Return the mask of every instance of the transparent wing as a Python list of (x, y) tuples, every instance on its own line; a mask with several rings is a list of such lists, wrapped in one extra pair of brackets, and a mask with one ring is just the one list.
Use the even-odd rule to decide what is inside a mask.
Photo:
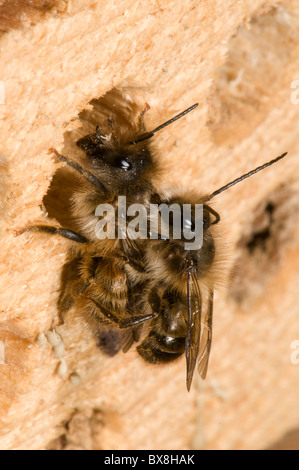
[(186, 383), (189, 392), (190, 389), (199, 351), (200, 338), (201, 332), (201, 317), (202, 301), (199, 286), (196, 277), (192, 275), (190, 271), (188, 272), (187, 287), (188, 318), (188, 326), (187, 333), (185, 350), (187, 370)]
[(202, 330), (201, 334), (200, 343), (198, 354), (198, 371), (203, 380), (204, 378), (205, 380), (207, 372), (212, 339), (212, 328), (213, 306), (213, 291), (209, 289), (208, 297), (204, 303), (204, 306), (201, 317)]
[(139, 341), (143, 325), (138, 325), (134, 327), (126, 329), (121, 331), (121, 347), (123, 352), (126, 353), (131, 348), (134, 343)]

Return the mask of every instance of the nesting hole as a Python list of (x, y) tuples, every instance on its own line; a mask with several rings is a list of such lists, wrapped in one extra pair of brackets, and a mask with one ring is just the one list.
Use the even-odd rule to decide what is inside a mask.
[[(62, 154), (78, 162), (86, 168), (91, 170), (89, 161), (84, 153), (76, 144), (79, 139), (89, 134), (94, 133), (97, 125), (103, 123), (107, 123), (107, 119), (113, 119), (117, 126), (121, 126), (123, 122), (133, 122), (137, 117), (140, 109), (139, 98), (135, 92), (131, 87), (127, 87), (120, 89), (114, 88), (99, 99), (94, 99), (79, 113), (77, 118), (66, 125), (68, 129), (64, 134), (64, 146), (61, 151)], [(75, 192), (82, 190), (82, 179), (78, 176), (76, 172), (67, 166), (58, 169), (54, 175), (47, 193), (43, 199), (43, 205), (49, 218), (55, 219), (62, 226), (77, 231), (81, 228), (78, 222), (72, 215), (72, 197)]]
[(261, 204), (253, 211), (245, 227), (237, 246), (237, 254), (236, 261), (232, 270), (229, 294), (237, 303), (247, 305), (263, 295), (267, 285), (278, 272), (280, 268), (287, 247), (292, 243), (295, 227), (298, 222), (299, 210), (299, 206), (298, 189), (296, 184), (284, 184), (278, 188)]
[(66, 8), (65, 2), (62, 0), (13, 0), (5, 1), (6, 0), (0, 2), (0, 34), (14, 28), (18, 28), (29, 21), (32, 25), (42, 20), (47, 12), (52, 11), (53, 14), (63, 12)]
[(291, 16), (283, 6), (279, 6), (262, 15), (253, 15), (250, 21), (245, 26), (241, 27), (229, 42), (226, 63), (218, 70), (209, 100), (209, 115), (207, 124), (211, 131), (212, 137), (216, 145), (233, 145), (250, 135), (256, 127), (258, 127), (268, 114), (270, 109), (277, 106), (277, 101), (284, 77), (286, 68), (292, 63), (296, 48), (297, 42)]
[(60, 425), (60, 430), (61, 434), (47, 445), (47, 450), (86, 450), (99, 449), (99, 438), (102, 430), (105, 425), (105, 422), (103, 414), (100, 409), (89, 409), (74, 410), (70, 417)]

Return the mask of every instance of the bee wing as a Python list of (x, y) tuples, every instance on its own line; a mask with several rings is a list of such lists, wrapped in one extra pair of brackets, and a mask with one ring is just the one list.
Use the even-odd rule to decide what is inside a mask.
[(134, 343), (139, 341), (143, 325), (137, 325), (132, 328), (129, 328), (125, 330), (121, 331), (121, 346), (122, 350), (124, 353), (128, 352)]
[(213, 305), (213, 291), (209, 290), (208, 298), (206, 300), (206, 304), (201, 316), (202, 330), (198, 355), (198, 371), (203, 380), (205, 379), (207, 374), (208, 364), (211, 347), (212, 335), (212, 327)]
[(201, 330), (201, 319), (202, 301), (199, 286), (196, 278), (188, 271), (187, 288), (188, 316), (188, 326), (187, 333), (185, 350), (187, 369), (186, 383), (188, 392), (190, 389), (195, 367), (197, 362), (197, 358), (199, 353), (199, 349)]

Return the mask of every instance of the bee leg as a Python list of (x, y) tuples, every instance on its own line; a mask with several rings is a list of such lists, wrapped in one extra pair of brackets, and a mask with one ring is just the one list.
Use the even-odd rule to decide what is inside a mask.
[(80, 296), (94, 283), (95, 275), (93, 267), (90, 264), (88, 274), (84, 276), (82, 274), (83, 257), (80, 255), (70, 259), (64, 264), (61, 274), (60, 285), (60, 293), (57, 304), (59, 313), (59, 318), (62, 324), (64, 320), (64, 315), (68, 312), (75, 303), (78, 297)]
[(20, 235), (25, 232), (30, 231), (43, 232), (48, 234), (59, 235), (70, 240), (83, 244), (88, 243), (88, 239), (82, 235), (75, 232), (73, 230), (51, 226), (43, 225), (38, 225), (34, 226), (29, 226), (17, 232), (16, 231), (16, 235)]
[(121, 319), (117, 317), (117, 316), (104, 306), (100, 304), (93, 299), (89, 297), (82, 295), (82, 297), (84, 297), (93, 302), (105, 317), (117, 325), (119, 329), (128, 328), (134, 326), (140, 323), (151, 319), (157, 316), (157, 313), (147, 314), (149, 315), (137, 316), (131, 316), (125, 319)]
[(139, 264), (136, 260), (130, 259), (124, 255), (118, 254), (117, 257), (123, 260), (138, 272), (144, 273), (145, 271), (145, 267), (141, 264)]
[(150, 314), (142, 316), (135, 316), (129, 317), (125, 319), (120, 319), (105, 307), (101, 305), (100, 305), (92, 299), (89, 299), (93, 301), (100, 310), (102, 314), (112, 321), (117, 324), (120, 329), (122, 329), (132, 327), (140, 323), (151, 319), (157, 316), (157, 313)]
[(132, 327), (138, 324), (151, 319), (155, 318), (157, 315), (156, 311), (155, 313), (150, 314), (142, 316), (135, 316), (120, 320), (118, 323), (119, 328), (125, 328)]
[(59, 324), (64, 324), (64, 318), (66, 314), (75, 304), (76, 300), (78, 296), (85, 292), (85, 291), (89, 286), (91, 284), (77, 281), (69, 285), (61, 286), (61, 291), (57, 303), (58, 310)]
[(86, 170), (80, 165), (76, 162), (58, 153), (55, 149), (51, 149), (51, 150), (56, 156), (59, 160), (65, 163), (81, 174), (86, 180), (102, 192), (102, 193), (107, 194), (107, 190), (103, 183), (93, 174), (87, 170)]
[[(61, 283), (61, 289), (59, 297), (57, 302), (59, 321), (60, 319), (60, 324), (64, 324), (64, 317), (67, 312), (73, 307), (75, 303), (77, 298), (83, 294), (90, 285), (90, 282), (83, 282), (78, 280), (72, 279), (66, 280), (62, 278)], [(64, 266), (62, 276), (67, 274)], [(66, 268), (69, 269), (69, 267)]]
[(59, 296), (57, 302), (60, 324), (64, 324), (64, 316), (71, 308), (74, 305), (79, 294), (85, 291), (89, 284), (82, 282), (81, 277), (81, 272), (80, 270), (82, 262), (82, 257), (78, 256), (70, 258), (70, 255), (68, 259), (64, 265), (61, 272), (60, 283)]
[(215, 218), (215, 219), (212, 223), (211, 221), (211, 225), (217, 224), (220, 220), (220, 215), (214, 210), (210, 207), (206, 205), (205, 205), (202, 207), (212, 214)]

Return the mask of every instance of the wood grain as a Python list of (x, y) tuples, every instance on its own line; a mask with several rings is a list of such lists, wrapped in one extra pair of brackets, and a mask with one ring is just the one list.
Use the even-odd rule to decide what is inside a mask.
[[(68, 0), (64, 11), (52, 10), (35, 22), (25, 22), (1, 36), (1, 86), (5, 92), (0, 107), (0, 199), (1, 255), (0, 274), (1, 298), (0, 339), (5, 347), (5, 361), (0, 366), (0, 440), (2, 449), (198, 449), (267, 449), (299, 424), (298, 392), (299, 366), (291, 362), (292, 342), (299, 339), (298, 305), (299, 265), (298, 221), (299, 109), (294, 81), (299, 79), (299, 13), (297, 0), (234, 0), (205, 2), (161, 0), (118, 1)], [(214, 206), (222, 215), (222, 236), (219, 242), (223, 247), (227, 278), (215, 299), (214, 332), (210, 367), (206, 381), (195, 380), (190, 394), (185, 391), (185, 360), (171, 367), (156, 368), (144, 365), (133, 350), (109, 359), (100, 354), (91, 335), (79, 321), (68, 322), (57, 329), (64, 346), (64, 355), (57, 358), (46, 336), (57, 319), (56, 299), (60, 273), (68, 247), (67, 240), (28, 233), (16, 238), (13, 231), (45, 217), (40, 206), (58, 166), (48, 151), (52, 146), (60, 150), (66, 145), (66, 132), (76, 128), (79, 113), (114, 88), (125, 90), (141, 104), (148, 103), (151, 108), (146, 115), (146, 126), (152, 128), (198, 101), (198, 109), (157, 135), (155, 141), (169, 183), (211, 191), (287, 150), (287, 158), (215, 199)]]

